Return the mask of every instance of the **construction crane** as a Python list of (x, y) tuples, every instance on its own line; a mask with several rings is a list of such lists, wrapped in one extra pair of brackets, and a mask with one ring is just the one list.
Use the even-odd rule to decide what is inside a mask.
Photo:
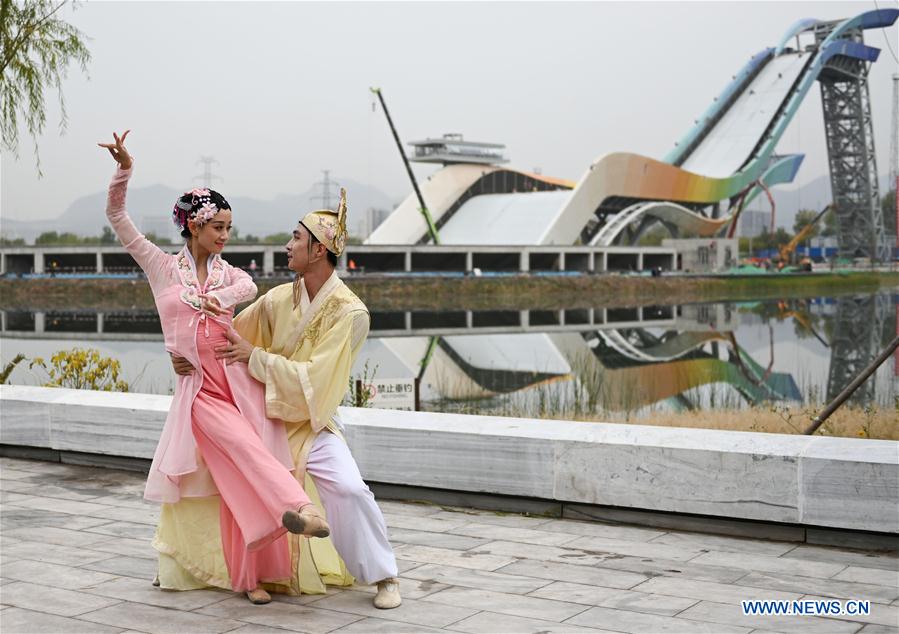
[(425, 203), (416, 179), (404, 150), (397, 131), (388, 110), (382, 93), (380, 89), (372, 87), (371, 92), (377, 95), (383, 109), (398, 149), (418, 200), (421, 212), (427, 225), (429, 234), (435, 245), (440, 243), (436, 226)]
[(818, 333), (812, 324), (806, 308), (801, 310), (795, 310), (789, 307), (787, 303), (781, 300), (777, 305), (780, 318), (787, 318), (791, 317), (805, 329), (815, 336), (825, 347), (830, 348), (830, 344)]
[[(809, 236), (820, 219), (821, 219), (832, 209), (833, 205), (828, 205), (820, 212), (804, 227), (797, 233), (789, 243), (780, 248), (778, 268), (782, 268), (789, 263), (796, 248), (805, 238)], [(810, 262), (808, 269), (810, 271)]]

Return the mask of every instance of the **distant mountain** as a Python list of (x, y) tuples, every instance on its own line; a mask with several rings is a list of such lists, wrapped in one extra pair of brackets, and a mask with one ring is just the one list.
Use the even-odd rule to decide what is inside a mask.
[[(317, 207), (321, 201), (313, 198), (321, 193), (313, 187), (301, 194), (282, 194), (271, 200), (263, 200), (247, 197), (228, 198), (235, 211), (234, 224), (244, 236), (250, 234), (261, 237), (291, 230), (302, 214)], [(106, 224), (105, 215), (106, 192), (102, 191), (76, 199), (59, 218), (39, 221), (20, 221), (3, 218), (0, 231), (4, 237), (23, 238), (30, 243), (40, 234), (47, 231), (70, 232), (86, 236), (99, 235)], [(141, 230), (162, 235), (167, 231), (173, 231), (173, 226), (169, 220), (172, 206), (176, 198), (183, 191), (162, 185), (128, 189), (128, 210)], [(772, 192), (776, 207), (776, 224), (791, 230), (798, 209), (821, 209), (832, 200), (829, 175), (823, 175), (799, 188), (789, 189), (775, 187)], [(339, 180), (348, 191), (349, 207), (348, 227), (352, 236), (365, 237), (366, 209), (392, 210), (398, 202), (377, 188), (348, 179)], [(770, 207), (763, 194), (753, 202), (751, 208), (769, 211)], [(882, 176), (880, 186), (881, 196), (889, 189), (887, 176)]]
[[(303, 214), (320, 206), (320, 190), (312, 188), (300, 194), (282, 194), (271, 200), (261, 200), (249, 197), (228, 197), (234, 210), (234, 224), (242, 235), (252, 234), (261, 237), (275, 233), (291, 231)], [(34, 221), (21, 221), (3, 218), (0, 231), (4, 237), (23, 238), (30, 243), (40, 234), (47, 231), (70, 232), (85, 236), (100, 235), (105, 224), (106, 191), (102, 191), (76, 199), (57, 219)], [(145, 232), (152, 231), (160, 235), (175, 228), (169, 219), (174, 201), (183, 191), (159, 184), (146, 187), (131, 187), (128, 192), (128, 210), (138, 227)], [(364, 223), (365, 211), (370, 208), (393, 210), (395, 205), (390, 196), (373, 186), (365, 185), (349, 179), (340, 179), (340, 183), (347, 189), (349, 210), (348, 227), (352, 236)], [(336, 204), (336, 192), (332, 204)]]
[[(771, 190), (775, 202), (776, 226), (781, 226), (791, 231), (794, 223), (796, 213), (801, 209), (821, 210), (828, 204), (832, 202), (831, 186), (829, 174), (825, 174), (807, 183), (800, 188), (788, 190), (784, 187), (776, 187)], [(770, 211), (770, 206), (763, 193), (752, 203), (752, 208)], [(892, 188), (888, 175), (880, 176), (879, 189), (881, 197)]]

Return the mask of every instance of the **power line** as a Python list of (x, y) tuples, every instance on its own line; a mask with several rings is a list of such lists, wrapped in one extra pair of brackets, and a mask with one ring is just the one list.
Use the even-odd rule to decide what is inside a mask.
[[(884, 27), (881, 27), (887, 46), (892, 56), (897, 63), (899, 63), (899, 59), (896, 54), (893, 50), (890, 42)], [(877, 11), (880, 12), (881, 10), (878, 5), (877, 0), (873, 0)]]

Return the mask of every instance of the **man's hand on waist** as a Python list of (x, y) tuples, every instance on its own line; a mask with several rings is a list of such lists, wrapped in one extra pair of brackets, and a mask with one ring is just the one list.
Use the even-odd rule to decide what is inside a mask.
[(225, 360), (228, 365), (237, 362), (248, 363), (255, 347), (244, 339), (235, 331), (231, 328), (225, 335), (229, 342), (229, 345), (217, 347), (215, 350), (216, 358)]
[(196, 370), (189, 361), (183, 357), (170, 353), (172, 363), (175, 373), (179, 375), (191, 375)]

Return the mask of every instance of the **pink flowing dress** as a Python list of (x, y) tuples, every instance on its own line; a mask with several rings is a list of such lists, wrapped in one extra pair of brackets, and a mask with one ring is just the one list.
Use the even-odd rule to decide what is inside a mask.
[[(119, 239), (147, 276), (161, 321), (167, 351), (187, 359), (198, 370), (187, 376), (177, 375), (176, 388), (148, 476), (145, 499), (174, 504), (183, 496), (196, 497), (221, 494), (221, 531), (225, 558), (234, 591), (253, 590), (260, 581), (286, 580), (291, 574), (288, 546), (281, 520), (282, 512), (308, 504), (310, 500), (292, 474), (293, 464), (283, 423), (265, 417), (264, 386), (249, 376), (246, 364), (228, 364), (215, 358), (215, 348), (227, 344), (225, 333), (230, 331), (234, 305), (254, 298), (258, 290), (249, 275), (213, 254), (207, 261), (207, 280), (200, 286), (195, 263), (187, 246), (175, 255), (167, 254), (139, 233), (127, 213), (124, 202), (131, 171), (118, 169), (110, 185), (106, 214)], [(227, 313), (214, 318), (201, 311), (200, 293), (215, 297)]]

